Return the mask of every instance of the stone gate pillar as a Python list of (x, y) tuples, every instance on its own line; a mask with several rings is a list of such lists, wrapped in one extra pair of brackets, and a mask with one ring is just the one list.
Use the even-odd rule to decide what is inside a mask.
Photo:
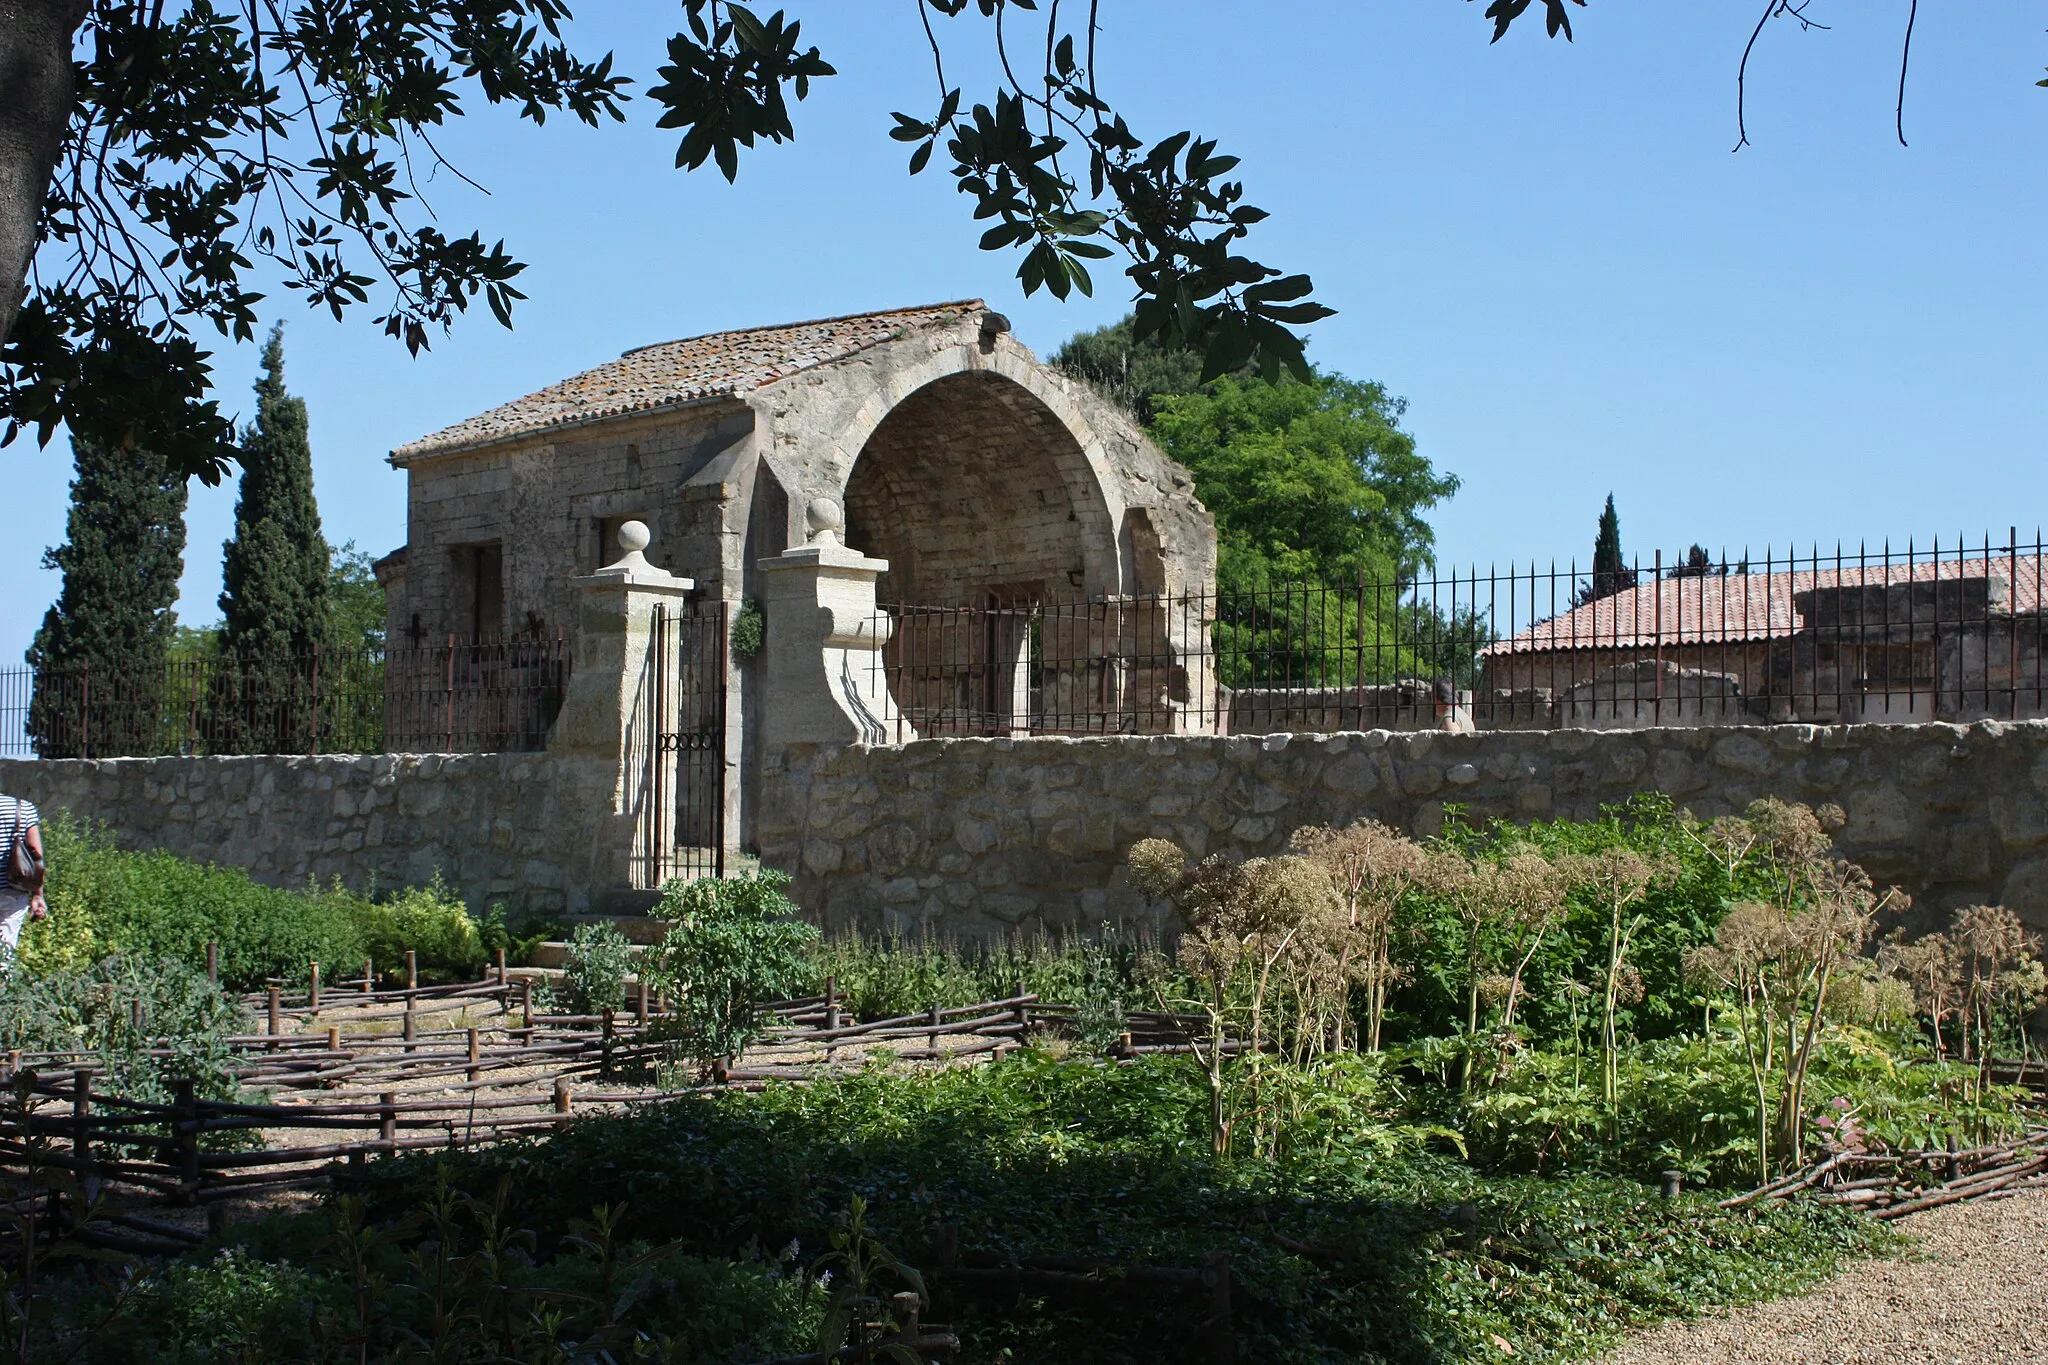
[(763, 656), (762, 750), (770, 773), (779, 769), (789, 746), (800, 744), (890, 744), (917, 737), (902, 722), (884, 676), (882, 649), (890, 634), (889, 622), (877, 612), (876, 583), (889, 561), (869, 558), (839, 542), (844, 520), (837, 504), (821, 497), (806, 508), (809, 543), (762, 561), (765, 628)]
[(563, 708), (550, 732), (548, 751), (594, 809), (591, 822), (601, 831), (592, 848), (589, 885), (594, 901), (615, 901), (647, 879), (640, 874), (653, 850), (647, 845), (651, 769), (649, 748), (654, 732), (649, 661), (656, 606), (678, 609), (695, 582), (651, 565), (643, 555), (651, 536), (643, 522), (627, 521), (617, 532), (622, 557), (592, 574), (571, 579), (581, 590), (570, 677)]

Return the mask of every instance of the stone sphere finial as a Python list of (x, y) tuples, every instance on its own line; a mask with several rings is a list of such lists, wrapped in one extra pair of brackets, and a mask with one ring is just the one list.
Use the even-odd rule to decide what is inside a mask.
[(812, 499), (807, 505), (805, 515), (808, 538), (812, 543), (837, 543), (844, 528), (844, 517), (840, 505), (829, 498), (820, 497)]
[(629, 555), (644, 551), (651, 542), (651, 533), (646, 524), (638, 520), (627, 520), (620, 525), (617, 532), (617, 541), (621, 549)]

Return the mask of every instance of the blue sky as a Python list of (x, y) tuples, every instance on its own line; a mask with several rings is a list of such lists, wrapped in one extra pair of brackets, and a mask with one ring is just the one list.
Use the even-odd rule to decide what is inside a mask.
[[(1734, 154), (1734, 72), (1755, 6), (1592, 3), (1569, 47), (1531, 26), (1490, 48), (1479, 4), (1445, 1), (1106, 0), (1102, 80), (1143, 136), (1192, 127), (1241, 157), (1250, 200), (1270, 210), (1252, 254), (1312, 276), (1338, 315), (1313, 329), (1312, 357), (1405, 396), (1421, 450), (1465, 485), (1434, 517), (1445, 566), (1587, 557), (1601, 499), (1615, 493), (1629, 551), (1741, 548), (2035, 527), (2042, 515), (2041, 446), (2048, 422), (2047, 90), (2034, 88), (2048, 61), (2041, 7), (2009, 0), (1921, 9), (1902, 150), (1891, 125), (1906, 0), (1814, 0), (1826, 33), (1773, 23), (1750, 66), (1750, 147)], [(531, 127), (488, 112), (455, 128), (444, 145), (488, 200), (444, 177), (431, 196), (445, 223), (481, 227), (530, 263), (514, 332), (475, 317), (415, 361), (359, 319), (337, 325), (280, 295), (292, 388), (311, 404), (319, 497), (329, 537), (381, 553), (404, 540), (404, 485), (382, 460), (391, 447), (646, 342), (732, 327), (970, 296), (987, 297), (1040, 352), (1125, 310), (1119, 276), (1101, 270), (1096, 300), (1021, 299), (1011, 258), (978, 252), (965, 201), (936, 170), (909, 181), (887, 114), (933, 100), (912, 0), (789, 0), (842, 73), (797, 110), (798, 142), (744, 160), (739, 184), (671, 170), (673, 141), (639, 100), (627, 128)], [(22, 442), (0, 453), (9, 493), (0, 516), (0, 667), (18, 659), (58, 584), (37, 560), (62, 534), (69, 461), (61, 440), (45, 452)], [(585, 1), (574, 32), (646, 81), (677, 7)], [(194, 489), (182, 618), (212, 620), (233, 489)], [(970, 98), (988, 83), (978, 20), (952, 23)], [(226, 406), (248, 412), (253, 349), (217, 356)]]

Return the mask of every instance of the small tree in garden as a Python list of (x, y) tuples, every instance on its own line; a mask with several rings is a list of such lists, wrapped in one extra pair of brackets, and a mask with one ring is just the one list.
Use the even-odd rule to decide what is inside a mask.
[[(1543, 938), (1560, 917), (1571, 882), (1563, 870), (1534, 848), (1514, 848), (1497, 857), (1470, 859), (1455, 846), (1431, 852), (1422, 875), (1424, 883), (1447, 902), (1464, 929), (1463, 993), (1466, 1007), (1465, 1036), (1466, 1049), (1461, 1068), (1462, 1083), (1469, 1089), (1474, 1073), (1472, 1049), (1478, 1045), (1483, 1000), (1505, 1001), (1508, 1025), (1520, 993), (1520, 981)], [(1497, 969), (1512, 963), (1512, 975)]]
[(807, 952), (820, 936), (817, 929), (794, 918), (799, 908), (782, 893), (790, 877), (771, 870), (736, 878), (669, 881), (653, 914), (674, 924), (662, 943), (650, 949), (643, 960), (642, 973), (670, 997), (672, 1012), (667, 1028), (686, 1054), (706, 1074), (715, 1063), (733, 1060), (765, 1030), (760, 1006), (798, 990), (809, 971)]
[(1365, 1046), (1368, 1051), (1379, 1052), (1388, 992), (1407, 978), (1407, 967), (1392, 960), (1393, 923), (1399, 902), (1422, 879), (1428, 859), (1419, 845), (1377, 821), (1361, 820), (1342, 830), (1313, 826), (1296, 831), (1290, 845), (1325, 873), (1346, 917), (1337, 974), (1345, 981), (1361, 981), (1366, 991)]
[(1755, 901), (1735, 906), (1717, 927), (1712, 944), (1694, 949), (1687, 957), (1688, 974), (1704, 985), (1734, 993), (1739, 1034), (1751, 1076), (1756, 1109), (1757, 1174), (1760, 1183), (1769, 1179), (1772, 1117), (1770, 1094), (1778, 1020), (1783, 1008), (1782, 967), (1789, 951), (1785, 920), (1773, 907)]
[[(1758, 1171), (1768, 1173), (1774, 1144), (1785, 1161), (1795, 1165), (1803, 1158), (1805, 1089), (1825, 1020), (1884, 1002), (1867, 984), (1880, 965), (1862, 956), (1881, 909), (1905, 905), (1897, 889), (1880, 893), (1860, 866), (1833, 856), (1824, 825), (1831, 813), (1773, 801), (1754, 803), (1746, 817), (1772, 860), (1779, 896), (1737, 904), (1716, 929), (1713, 942), (1689, 953), (1686, 966), (1695, 979), (1731, 991), (1736, 997), (1738, 1025), (1758, 1102)], [(1920, 976), (1941, 1000), (1948, 989), (1947, 945), (1931, 945), (1916, 952), (1889, 954), (1885, 966)], [(1767, 1097), (1776, 1079), (1776, 1111)]]
[(1510, 965), (1501, 1024), (1504, 1030), (1513, 1030), (1517, 1005), (1523, 994), (1523, 980), (1533, 959), (1555, 927), (1561, 922), (1578, 870), (1577, 859), (1557, 863), (1532, 850), (1510, 856), (1503, 865), (1497, 883), (1507, 914), (1512, 943), (1505, 960)]
[(1603, 1097), (1611, 1108), (1618, 1098), (1618, 1042), (1617, 1017), (1619, 1006), (1641, 998), (1643, 988), (1640, 974), (1628, 961), (1628, 954), (1643, 920), (1641, 913), (1626, 917), (1628, 909), (1641, 899), (1665, 869), (1631, 849), (1612, 848), (1582, 858), (1577, 861), (1577, 876), (1608, 912), (1609, 928), (1603, 987), (1603, 1006), (1601, 1039)]
[(1988, 1064), (1995, 1049), (1995, 1032), (2001, 1015), (2022, 1015), (2039, 999), (2043, 986), (2038, 937), (2027, 932), (2016, 915), (2006, 907), (1977, 905), (1961, 909), (1954, 914), (1951, 933), (1958, 960), (1961, 991), (1963, 1061), (1972, 1061), (1971, 1032), (1976, 1034), (1975, 1058)]
[[(1224, 1074), (1233, 1032), (1240, 1033), (1254, 1065), (1267, 1038), (1267, 1003), (1277, 970), (1308, 954), (1311, 940), (1331, 938), (1342, 914), (1324, 871), (1305, 857), (1254, 859), (1239, 863), (1214, 855), (1190, 867), (1185, 852), (1167, 840), (1149, 839), (1135, 844), (1127, 858), (1132, 882), (1144, 894), (1172, 900), (1185, 922), (1177, 959), (1201, 992), (1195, 1003), (1208, 1017), (1207, 1037), (1195, 1043), (1195, 1056), (1207, 1080), (1212, 1151), (1223, 1156), (1230, 1150), (1231, 1122)], [(1316, 979), (1311, 971), (1296, 980)]]
[(1911, 987), (1915, 1007), (1928, 1026), (1938, 1057), (1948, 1053), (1947, 1022), (1955, 1019), (1960, 1059), (1989, 1063), (2002, 1023), (2014, 1023), (2023, 1054), (2028, 1048), (2024, 1021), (2048, 992), (2048, 980), (2039, 957), (2040, 943), (2009, 909), (1999, 906), (1972, 906), (1954, 912), (1948, 932), (1929, 933), (1909, 942), (1896, 936), (1879, 951), (1881, 970)]
[(1946, 1021), (1959, 1010), (1961, 976), (1955, 946), (1946, 934), (1934, 931), (1908, 943), (1900, 932), (1879, 949), (1879, 962), (1884, 973), (1906, 984), (1913, 992), (1915, 1008), (1928, 1024), (1937, 1058), (1947, 1058)]
[(627, 999), (626, 980), (631, 973), (634, 953), (633, 945), (617, 927), (610, 923), (579, 925), (573, 933), (565, 976), (572, 1007), (579, 1013), (596, 1013), (623, 1008)]

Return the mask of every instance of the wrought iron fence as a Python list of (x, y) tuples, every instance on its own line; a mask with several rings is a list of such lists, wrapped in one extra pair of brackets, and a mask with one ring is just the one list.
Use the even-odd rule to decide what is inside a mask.
[(552, 640), (446, 644), (411, 648), (328, 649), (266, 658), (233, 658), (215, 654), (172, 659), (160, 670), (137, 672), (76, 667), (0, 670), (0, 755), (57, 758), (280, 753), (479, 752), (541, 749), (566, 691), (570, 654), (560, 637)]
[(2006, 539), (1875, 548), (1639, 563), (1594, 574), (1575, 566), (1425, 576), (1396, 583), (1292, 586), (1256, 591), (954, 607), (902, 604), (882, 608), (874, 627), (887, 641), (875, 665), (892, 701), (893, 736), (1144, 733), (1261, 733), (1372, 729), (1628, 728), (1659, 725), (1880, 722), (2017, 718), (2048, 714), (2044, 699), (2043, 542)]

